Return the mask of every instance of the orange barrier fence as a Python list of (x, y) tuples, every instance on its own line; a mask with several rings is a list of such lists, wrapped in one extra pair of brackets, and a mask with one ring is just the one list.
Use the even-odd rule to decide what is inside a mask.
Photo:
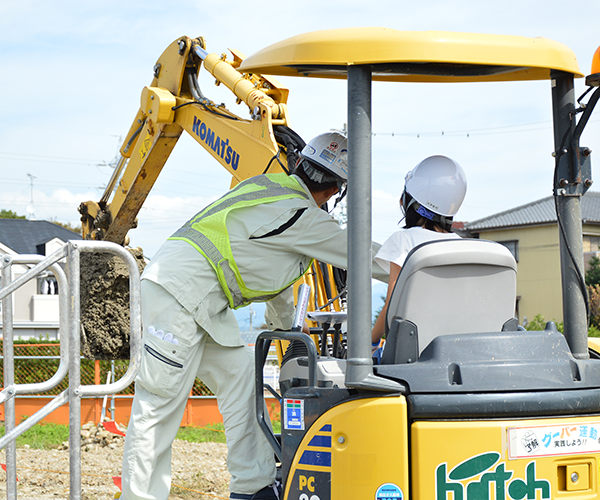
[[(216, 398), (212, 396), (192, 396), (188, 400), (181, 424), (181, 426), (203, 426), (222, 422), (222, 417), (218, 409)], [(50, 401), (50, 397), (37, 396), (31, 397), (24, 396), (16, 398), (16, 417), (18, 422), (32, 415)], [(81, 418), (82, 424), (92, 421), (96, 423), (100, 423), (103, 398), (83, 398), (81, 408)], [(127, 425), (129, 421), (133, 396), (116, 396), (114, 402), (115, 413), (114, 420)], [(69, 405), (65, 404), (43, 419), (42, 422), (50, 422), (65, 425), (69, 425)], [(265, 399), (272, 419), (279, 419), (279, 403), (275, 398), (269, 397)], [(4, 421), (4, 405), (0, 404), (0, 420)], [(111, 414), (107, 409), (106, 416), (111, 418)], [(111, 404), (110, 396), (107, 404)]]
[[(60, 347), (58, 343), (19, 343), (15, 340), (15, 380), (16, 384), (38, 382), (50, 379), (57, 369), (59, 364)], [(219, 412), (216, 399), (198, 378), (188, 399), (181, 426), (202, 426), (222, 422), (222, 417)], [(110, 371), (116, 380), (122, 377), (128, 366), (128, 360), (104, 361), (81, 359), (81, 384), (86, 385), (97, 385), (106, 383), (107, 376)], [(33, 414), (53, 399), (52, 397), (67, 389), (68, 381), (66, 377), (61, 384), (47, 394), (31, 396), (18, 396), (15, 400), (17, 423)], [(130, 417), (134, 388), (133, 384), (114, 397), (114, 418), (116, 422), (127, 424)], [(100, 423), (104, 397), (82, 398), (81, 417), (82, 424), (90, 421)], [(41, 421), (69, 425), (69, 404), (64, 404)], [(278, 419), (280, 410), (279, 402), (269, 395), (266, 399), (271, 419)], [(110, 408), (113, 402), (112, 397), (108, 396), (105, 416), (111, 418)], [(4, 421), (4, 404), (0, 404), (0, 421)], [(3, 375), (3, 364), (0, 362), (0, 381)]]

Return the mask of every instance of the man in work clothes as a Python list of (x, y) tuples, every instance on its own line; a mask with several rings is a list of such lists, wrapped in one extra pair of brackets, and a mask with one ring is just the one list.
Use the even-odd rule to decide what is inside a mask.
[[(313, 258), (343, 269), (347, 269), (347, 236), (335, 219), (319, 207), (341, 190), (346, 180), (347, 157), (346, 138), (336, 132), (316, 136), (302, 151), (294, 175), (280, 174), (260, 175), (244, 181), (194, 217), (165, 242), (142, 275), (142, 319), (145, 345), (124, 450), (122, 482), (123, 488), (122, 500), (167, 500), (170, 491), (171, 447), (183, 416), (185, 406), (196, 377), (200, 378), (216, 396), (224, 422), (228, 448), (227, 466), (231, 475), (231, 499), (278, 499), (280, 494), (274, 484), (276, 471), (273, 451), (255, 419), (254, 355), (241, 339), (237, 322), (231, 310), (255, 301), (267, 301), (266, 319), (270, 328), (290, 330), (294, 314), (292, 286), (310, 267)], [(373, 268), (385, 280), (385, 273), (374, 263)], [(373, 256), (379, 246), (374, 244)]]

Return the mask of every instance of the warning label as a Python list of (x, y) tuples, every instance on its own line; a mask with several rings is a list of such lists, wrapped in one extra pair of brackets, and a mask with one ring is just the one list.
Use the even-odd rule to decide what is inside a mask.
[(304, 400), (294, 399), (290, 399), (284, 398), (284, 428), (291, 430), (304, 430)]

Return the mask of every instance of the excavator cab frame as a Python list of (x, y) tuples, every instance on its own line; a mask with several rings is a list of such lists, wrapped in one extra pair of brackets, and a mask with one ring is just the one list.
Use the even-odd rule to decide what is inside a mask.
[[(573, 79), (583, 77), (574, 54), (569, 48), (550, 39), (431, 31), (425, 32), (406, 32), (380, 28), (355, 28), (319, 31), (295, 36), (270, 46), (245, 59), (239, 68), (243, 71), (289, 76), (348, 79), (348, 129), (349, 151), (348, 212), (349, 235), (355, 235), (356, 241), (350, 242), (349, 281), (353, 283), (348, 292), (349, 312), (349, 337), (358, 339), (370, 326), (370, 304), (365, 304), (365, 290), (370, 289), (370, 262), (366, 243), (371, 237), (371, 81), (445, 83), (550, 80), (552, 84), (552, 96), (555, 150), (554, 190), (561, 236), (561, 256), (565, 329), (565, 335), (575, 357), (587, 357), (587, 322), (585, 285), (583, 279), (583, 261), (580, 198), (591, 185), (590, 149), (579, 146), (579, 139), (600, 95), (597, 88), (586, 105), (576, 109)], [(362, 346), (348, 358), (370, 358), (367, 341), (354, 342)], [(370, 368), (361, 369), (356, 381), (369, 376)], [(357, 294), (353, 300), (353, 287)]]
[[(600, 448), (579, 449), (571, 458), (563, 451), (542, 452), (537, 435), (546, 447), (565, 429), (597, 429), (598, 413), (593, 402), (598, 395), (600, 368), (595, 352), (590, 360), (587, 335), (588, 313), (587, 294), (584, 279), (580, 199), (591, 185), (590, 150), (579, 145), (580, 136), (600, 96), (597, 77), (586, 79), (592, 93), (586, 104), (575, 103), (574, 78), (582, 77), (572, 50), (549, 39), (445, 32), (402, 32), (378, 27), (321, 31), (299, 35), (270, 46), (244, 60), (241, 71), (290, 76), (348, 79), (348, 190), (349, 263), (348, 276), (348, 359), (328, 367), (332, 360), (318, 356), (309, 349), (290, 371), (294, 374), (282, 384), (282, 439), (274, 440), (256, 402), (259, 422), (282, 462), (285, 499), (402, 498), (459, 498), (474, 495), (486, 499), (495, 487), (495, 498), (555, 498), (555, 493), (578, 499), (590, 498), (600, 490), (597, 471)], [(555, 157), (553, 185), (559, 229), (565, 337), (548, 325), (546, 331), (528, 335), (510, 325), (507, 332), (446, 335), (432, 341), (420, 358), (374, 367), (371, 357), (370, 245), (371, 235), (371, 82), (483, 82), (551, 80)], [(538, 363), (557, 374), (555, 362), (576, 369), (547, 385)], [(265, 346), (272, 339), (285, 338), (285, 334), (265, 331), (257, 341), (257, 375)], [(259, 379), (256, 392), (263, 388)]]

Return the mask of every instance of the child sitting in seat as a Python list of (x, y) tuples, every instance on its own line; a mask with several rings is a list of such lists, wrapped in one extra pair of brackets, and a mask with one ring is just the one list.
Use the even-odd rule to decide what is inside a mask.
[(386, 301), (372, 331), (373, 356), (379, 360), (382, 350), (381, 339), (385, 331), (385, 321), (389, 300), (402, 267), (409, 252), (417, 246), (428, 241), (455, 238), (460, 237), (451, 231), (452, 222), (465, 197), (467, 184), (465, 172), (458, 163), (446, 156), (431, 156), (422, 161), (406, 175), (404, 190), (400, 199), (400, 206), (404, 216), (405, 227), (394, 233), (389, 237), (377, 253), (375, 259), (382, 268), (390, 272)]

